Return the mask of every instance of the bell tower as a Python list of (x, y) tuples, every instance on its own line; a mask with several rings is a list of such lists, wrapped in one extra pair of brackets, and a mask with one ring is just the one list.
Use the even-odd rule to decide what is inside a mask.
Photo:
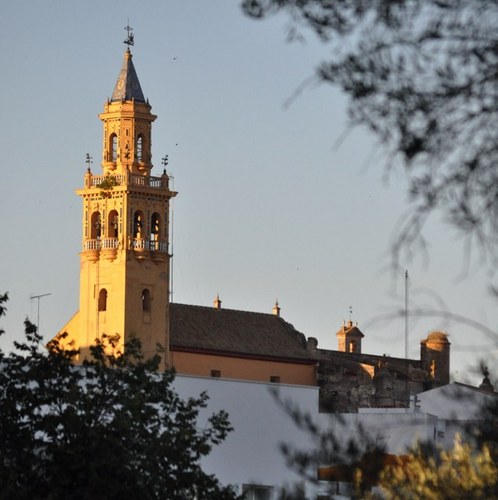
[(170, 190), (166, 170), (158, 177), (152, 176), (151, 134), (152, 124), (156, 118), (143, 94), (133, 63), (130, 48), (133, 43), (133, 36), (128, 28), (127, 48), (122, 66), (112, 96), (104, 105), (104, 112), (98, 116), (103, 121), (103, 153), (101, 174), (95, 175), (90, 168), (91, 161), (88, 156), (83, 188), (76, 191), (83, 203), (82, 229), (82, 250), (80, 254), (80, 307), (78, 312), (61, 331), (67, 331), (70, 339), (75, 340), (83, 359), (88, 353), (89, 346), (103, 334), (119, 334), (122, 342), (137, 336), (142, 342), (144, 354), (148, 356), (155, 354), (158, 343), (164, 348), (163, 361), (165, 367), (168, 361), (169, 327), (169, 287), (170, 277), (169, 226), (170, 201), (177, 193)]

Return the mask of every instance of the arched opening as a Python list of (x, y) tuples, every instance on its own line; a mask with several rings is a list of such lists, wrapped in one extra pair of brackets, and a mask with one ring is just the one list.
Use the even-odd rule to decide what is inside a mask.
[(92, 213), (91, 219), (90, 238), (93, 239), (101, 239), (102, 229), (101, 217), (100, 212), (97, 211)]
[(357, 346), (357, 342), (355, 340), (351, 340), (349, 344), (349, 352), (353, 353), (357, 352), (358, 347)]
[(151, 295), (150, 290), (146, 289), (145, 288), (142, 292), (142, 308), (143, 312), (150, 313), (151, 309)]
[(118, 236), (119, 221), (118, 214), (116, 210), (109, 211), (107, 229), (109, 238), (117, 238)]
[(144, 139), (142, 134), (139, 134), (137, 138), (136, 145), (136, 159), (140, 162), (144, 161), (143, 160), (143, 149)]
[(133, 232), (134, 238), (138, 239), (143, 238), (144, 229), (144, 217), (142, 212), (137, 210), (134, 214), (133, 223)]
[(110, 145), (110, 158), (113, 162), (117, 161), (118, 151), (118, 141), (117, 136), (114, 132), (110, 137), (109, 141)]
[(157, 249), (159, 243), (161, 231), (161, 219), (160, 214), (156, 212), (152, 214), (151, 221), (151, 231), (150, 240), (154, 249)]
[(107, 307), (107, 290), (104, 288), (100, 290), (98, 300), (98, 310), (99, 312), (106, 311)]

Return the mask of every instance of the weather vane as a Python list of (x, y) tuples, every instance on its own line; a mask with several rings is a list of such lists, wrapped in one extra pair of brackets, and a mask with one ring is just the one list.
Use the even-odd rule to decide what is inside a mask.
[(164, 167), (164, 172), (166, 175), (166, 168), (169, 162), (168, 155), (166, 155), (162, 158), (161, 162), (162, 160), (162, 164)]
[(93, 163), (93, 159), (89, 153), (86, 153), (86, 159), (85, 161), (87, 165), (87, 169), (90, 173), (91, 165)]
[(352, 318), (353, 309), (351, 305), (349, 307), (349, 319), (351, 322)]
[(134, 46), (134, 41), (133, 28), (130, 27), (128, 21), (128, 25), (124, 28), (127, 32), (127, 37), (124, 41), (123, 43), (127, 44), (129, 49), (130, 46)]

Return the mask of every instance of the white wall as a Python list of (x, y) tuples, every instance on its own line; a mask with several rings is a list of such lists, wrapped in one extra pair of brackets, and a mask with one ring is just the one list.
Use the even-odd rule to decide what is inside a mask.
[[(271, 390), (278, 389), (280, 399), (292, 401), (302, 412), (307, 413), (324, 429), (332, 427), (337, 435), (346, 440), (357, 433), (358, 424), (362, 425), (372, 438), (385, 446), (388, 453), (403, 454), (418, 441), (429, 441), (451, 447), (456, 426), (454, 418), (459, 412), (464, 419), (476, 414), (477, 403), (482, 399), (479, 392), (476, 400), (462, 408), (454, 396), (452, 388), (430, 391), (418, 395), (420, 408), (414, 409), (364, 409), (357, 413), (337, 416), (318, 413), (318, 387), (296, 386), (178, 375), (173, 383), (181, 397), (196, 396), (206, 390), (210, 399), (207, 410), (201, 417), (201, 421), (213, 412), (223, 409), (227, 411), (234, 430), (220, 446), (214, 448), (210, 455), (203, 460), (204, 471), (215, 474), (224, 484), (252, 484), (281, 487), (293, 483), (300, 479), (286, 465), (280, 449), (280, 443), (289, 443), (299, 449), (307, 450), (312, 444), (310, 437), (298, 428), (286, 411), (277, 402)], [(437, 431), (445, 430), (443, 435)]]
[(280, 451), (280, 443), (285, 442), (304, 448), (310, 445), (308, 436), (298, 429), (288, 415), (276, 402), (271, 390), (277, 388), (282, 398), (289, 398), (303, 410), (318, 415), (318, 387), (273, 384), (177, 375), (174, 385), (181, 397), (196, 396), (205, 390), (209, 394), (208, 414), (223, 409), (229, 413), (230, 422), (234, 429), (222, 444), (214, 448), (208, 457), (203, 460), (204, 471), (215, 474), (224, 483), (238, 484), (283, 485), (295, 482), (299, 478), (288, 469)]

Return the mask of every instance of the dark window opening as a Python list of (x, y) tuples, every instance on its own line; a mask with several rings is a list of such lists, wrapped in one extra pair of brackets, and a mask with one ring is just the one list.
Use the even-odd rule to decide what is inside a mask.
[(151, 225), (150, 229), (151, 233), (150, 237), (151, 245), (151, 250), (158, 250), (160, 237), (160, 215), (157, 213), (153, 213), (151, 219)]
[(142, 212), (138, 211), (134, 213), (134, 226), (133, 228), (134, 238), (142, 238), (143, 230), (143, 222), (144, 220)]
[(280, 383), (281, 379), (280, 380), (280, 376), (270, 376), (270, 382), (273, 383)]
[(221, 371), (219, 370), (211, 370), (211, 377), (218, 378), (222, 377), (221, 376)]
[(116, 210), (112, 210), (109, 214), (108, 221), (108, 236), (111, 238), (117, 238), (118, 236), (118, 231), (119, 221), (118, 214)]
[(160, 215), (157, 213), (153, 213), (151, 220), (151, 231), (152, 239), (159, 239), (160, 229)]
[(244, 500), (271, 500), (273, 492), (273, 488), (269, 486), (255, 485), (250, 485), (244, 484), (242, 488), (242, 492)]
[(143, 136), (140, 134), (137, 139), (136, 146), (136, 156), (137, 160), (141, 162), (143, 159)]
[(106, 311), (107, 307), (107, 290), (104, 288), (100, 290), (98, 300), (98, 311)]
[(142, 292), (142, 308), (143, 312), (150, 312), (151, 310), (151, 295), (149, 290), (145, 288)]
[(111, 154), (111, 161), (115, 162), (117, 159), (117, 153), (118, 145), (117, 136), (116, 134), (112, 134), (110, 138)]
[(102, 231), (101, 216), (99, 212), (93, 212), (91, 218), (91, 236), (90, 234), (91, 239), (100, 239)]

